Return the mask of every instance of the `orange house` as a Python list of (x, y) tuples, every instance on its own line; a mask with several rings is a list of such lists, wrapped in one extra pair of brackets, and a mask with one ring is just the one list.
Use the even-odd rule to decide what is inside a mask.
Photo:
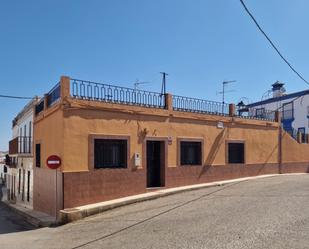
[[(281, 130), (279, 122), (273, 120), (259, 120), (238, 116), (235, 111), (235, 105), (228, 105), (216, 102), (144, 91), (73, 79), (61, 77), (60, 81), (35, 108), (34, 133), (35, 166), (34, 173), (34, 209), (56, 216), (59, 210), (146, 192), (156, 188), (166, 188), (262, 174), (293, 172), (307, 172), (309, 157), (307, 144), (300, 144)], [(51, 154), (61, 157), (61, 166), (57, 169), (51, 169), (46, 166), (46, 160)], [(280, 115), (276, 113), (277, 121)]]

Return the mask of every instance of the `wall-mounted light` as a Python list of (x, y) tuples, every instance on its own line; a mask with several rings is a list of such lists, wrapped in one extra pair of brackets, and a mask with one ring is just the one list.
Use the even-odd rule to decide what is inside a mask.
[(224, 123), (220, 121), (220, 122), (217, 123), (217, 128), (222, 129), (224, 128)]

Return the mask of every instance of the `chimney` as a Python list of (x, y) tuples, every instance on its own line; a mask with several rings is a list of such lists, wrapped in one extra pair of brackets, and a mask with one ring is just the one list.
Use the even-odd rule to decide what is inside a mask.
[(273, 84), (272, 85), (273, 98), (279, 97), (283, 96), (284, 91), (285, 93), (284, 83), (278, 82), (280, 81), (277, 81)]

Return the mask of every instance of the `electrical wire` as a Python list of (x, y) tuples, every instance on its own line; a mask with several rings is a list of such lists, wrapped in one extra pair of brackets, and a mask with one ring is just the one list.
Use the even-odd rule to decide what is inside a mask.
[(309, 85), (309, 82), (293, 67), (290, 63), (282, 54), (279, 50), (274, 44), (267, 34), (266, 34), (258, 23), (254, 16), (253, 15), (249, 10), (245, 4), (243, 0), (240, 0), (241, 3), (243, 7), (247, 13), (251, 18), (257, 27), (264, 36), (275, 50), (282, 59), (290, 68), (298, 77), (308, 85)]
[(4, 98), (19, 99), (33, 99), (36, 97), (30, 97), (18, 96), (4, 95), (0, 95), (0, 98)]

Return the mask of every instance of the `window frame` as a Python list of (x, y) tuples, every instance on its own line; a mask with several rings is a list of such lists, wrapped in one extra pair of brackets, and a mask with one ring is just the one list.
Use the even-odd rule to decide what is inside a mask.
[[(202, 138), (190, 138), (180, 137), (182, 138), (177, 138), (177, 165), (183, 167), (199, 166), (203, 166), (204, 162), (204, 154), (205, 156), (204, 149), (204, 139)], [(182, 164), (181, 161), (181, 142), (197, 142), (201, 143), (201, 155), (200, 153), (201, 159), (201, 163), (199, 164)]]
[[(246, 144), (245, 140), (226, 140), (225, 147), (226, 148), (225, 151), (225, 159), (226, 165), (245, 165), (246, 163)], [(244, 150), (244, 154), (243, 159), (244, 157), (243, 163), (230, 163), (229, 160), (229, 144), (232, 143), (236, 143), (243, 144)]]
[[(35, 143), (35, 149), (34, 147), (35, 151), (35, 158), (34, 156), (35, 162), (35, 167), (37, 168), (41, 168), (42, 166), (42, 143), (38, 141)], [(39, 157), (40, 160), (38, 165), (37, 161), (37, 145), (41, 146), (40, 147), (40, 159)]]
[[(294, 103), (292, 100), (291, 102), (287, 102), (282, 104), (282, 119), (285, 120), (289, 120), (294, 119)], [(286, 105), (287, 107), (290, 103), (292, 105), (292, 109), (291, 110), (287, 110), (287, 111), (291, 111), (291, 117), (287, 118), (285, 118), (285, 114), (284, 116), (285, 111), (284, 109)]]
[[(301, 133), (301, 143), (306, 143), (306, 128), (304, 127), (300, 127), (297, 129), (297, 133)], [(302, 131), (304, 132), (301, 132)]]
[[(90, 134), (89, 137), (89, 164), (88, 166), (89, 170), (126, 170), (130, 168), (131, 168), (130, 155), (130, 136), (124, 135), (106, 135)], [(125, 167), (106, 167), (96, 168), (95, 165), (95, 141), (96, 139), (109, 140), (125, 140), (127, 144), (126, 159), (126, 163)]]
[(255, 109), (255, 117), (258, 118), (265, 118), (265, 107), (263, 107)]

